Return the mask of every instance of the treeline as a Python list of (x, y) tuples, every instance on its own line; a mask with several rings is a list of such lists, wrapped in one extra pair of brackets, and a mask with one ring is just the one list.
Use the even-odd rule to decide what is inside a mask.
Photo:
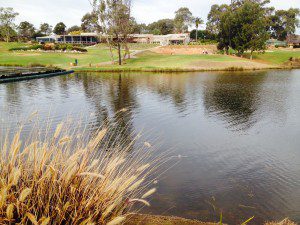
[(85, 14), (82, 18), (80, 26), (75, 25), (68, 28), (63, 22), (57, 23), (54, 27), (47, 23), (43, 23), (37, 28), (31, 23), (27, 21), (20, 22), (19, 24), (16, 24), (15, 21), (19, 13), (15, 12), (13, 8), (6, 8), (0, 7), (0, 40), (8, 42), (11, 41), (29, 41), (36, 38), (36, 37), (43, 36), (51, 35), (53, 33), (59, 35), (67, 34), (71, 33), (90, 32), (96, 32), (96, 31), (100, 32), (101, 30), (98, 24), (96, 14), (90, 13)]
[(214, 35), (219, 43), (218, 48), (225, 51), (228, 55), (230, 48), (236, 51), (237, 55), (241, 55), (247, 51), (251, 53), (251, 59), (253, 51), (263, 51), (266, 47), (266, 42), (269, 38), (273, 38), (281, 40), (286, 40), (287, 36), (295, 33), (297, 27), (299, 27), (299, 21), (298, 17), (300, 12), (298, 8), (292, 8), (288, 10), (277, 10), (273, 7), (267, 5), (271, 2), (268, 0), (233, 0), (231, 4), (213, 5), (209, 14), (206, 29), (209, 33)]
[[(24, 21), (19, 24), (15, 24), (15, 20), (19, 13), (15, 12), (13, 8), (0, 8), (0, 26), (1, 30), (0, 35), (0, 39), (6, 41), (28, 41), (37, 37), (40, 36), (50, 35), (52, 33), (59, 35), (72, 33), (73, 34), (84, 32), (102, 32), (103, 28), (99, 24), (99, 19), (96, 12), (87, 13), (82, 17), (81, 21), (81, 25), (75, 25), (68, 28), (63, 22), (57, 23), (54, 27), (47, 23), (43, 23), (37, 28), (31, 23), (27, 21)], [(145, 24), (140, 24), (136, 22), (135, 18), (130, 17), (131, 32), (139, 34), (152, 34), (163, 35), (173, 33), (179, 33), (188, 32), (189, 27), (193, 25), (196, 19), (193, 16), (189, 9), (184, 7), (177, 10), (173, 19), (162, 19), (147, 25)]]

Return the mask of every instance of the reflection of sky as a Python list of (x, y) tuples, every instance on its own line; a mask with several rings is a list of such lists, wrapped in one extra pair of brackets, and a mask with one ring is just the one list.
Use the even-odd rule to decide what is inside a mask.
[[(54, 109), (53, 121), (57, 123), (68, 114), (75, 115), (93, 116), (89, 122), (94, 126), (98, 126), (105, 117), (113, 117), (114, 113), (125, 107), (129, 110), (122, 115), (122, 124), (130, 125), (129, 132), (144, 130), (149, 141), (159, 138), (161, 145), (159, 151), (172, 149), (174, 154), (184, 156), (176, 167), (165, 174), (159, 184), (159, 190), (152, 204), (151, 212), (173, 214), (186, 217), (211, 220), (217, 220), (222, 207), (226, 220), (236, 222), (255, 215), (257, 221), (290, 217), (299, 221), (300, 195), (300, 157), (298, 148), (300, 131), (300, 84), (299, 69), (290, 71), (279, 71), (236, 73), (147, 74), (123, 75), (97, 74), (65, 76), (0, 85), (0, 113), (2, 121), (1, 126), (6, 126), (9, 122), (29, 115), (34, 109), (47, 116), (50, 108)], [(211, 206), (215, 204), (216, 212)]]
[[(91, 7), (88, 0), (77, 0), (75, 5), (73, 0), (54, 0), (50, 1), (42, 0), (38, 1), (34, 0), (25, 0), (27, 1), (19, 0), (0, 0), (0, 6), (6, 7), (10, 6), (15, 8), (16, 11), (20, 13), (18, 20), (18, 22), (26, 20), (29, 21), (37, 26), (41, 23), (46, 22), (50, 23), (54, 25), (59, 22), (63, 21), (69, 26), (80, 24), (81, 17), (87, 12), (91, 10)], [(211, 5), (215, 4), (230, 3), (230, 0), (213, 0), (209, 1), (189, 0), (171, 0), (167, 1), (157, 0), (133, 0), (133, 14), (138, 22), (149, 23), (164, 18), (174, 18), (174, 12), (180, 7), (189, 7), (193, 14), (206, 20), (208, 14), (210, 9)], [(271, 5), (278, 9), (287, 9), (291, 7), (299, 7), (300, 3), (300, 0), (271, 0)]]

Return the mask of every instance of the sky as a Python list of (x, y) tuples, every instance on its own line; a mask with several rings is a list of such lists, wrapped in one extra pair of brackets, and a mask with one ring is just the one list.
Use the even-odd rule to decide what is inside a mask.
[[(69, 27), (73, 25), (80, 25), (80, 21), (82, 17), (86, 12), (90, 12), (92, 8), (88, 0), (0, 0), (0, 7), (12, 7), (20, 14), (17, 19), (17, 23), (27, 20), (37, 26), (44, 22), (54, 25), (62, 21)], [(211, 5), (215, 4), (230, 3), (230, 0), (132, 0), (133, 4), (133, 15), (139, 23), (150, 23), (159, 19), (168, 18), (173, 18), (176, 10), (181, 7), (187, 7), (190, 9), (194, 16), (200, 17), (206, 21), (207, 15), (209, 12)], [(291, 7), (300, 7), (300, 0), (271, 0), (271, 6), (273, 6), (277, 9), (287, 9)], [(297, 33), (300, 33), (299, 28)]]

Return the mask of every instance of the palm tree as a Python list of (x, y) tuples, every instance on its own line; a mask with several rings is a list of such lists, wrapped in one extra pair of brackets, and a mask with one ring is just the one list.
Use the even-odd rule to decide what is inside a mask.
[(204, 22), (201, 18), (197, 17), (195, 18), (196, 32), (196, 43), (198, 40), (198, 29), (200, 25), (204, 23)]

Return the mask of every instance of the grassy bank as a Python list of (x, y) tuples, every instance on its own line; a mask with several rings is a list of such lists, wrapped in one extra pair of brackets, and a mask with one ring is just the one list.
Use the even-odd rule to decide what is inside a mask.
[[(49, 53), (33, 51), (15, 52), (7, 51), (11, 48), (27, 45), (23, 43), (1, 43), (0, 45), (0, 65), (13, 65), (28, 66), (31, 64), (51, 65), (66, 69), (74, 69), (77, 71), (102, 72), (123, 72), (138, 71), (161, 72), (182, 72), (205, 71), (233, 71), (252, 70), (290, 68), (284, 65), (291, 57), (300, 57), (300, 50), (281, 49), (272, 51), (268, 51), (264, 54), (254, 54), (254, 60), (247, 59), (247, 55), (243, 58), (224, 55), (213, 55), (195, 54), (197, 55), (167, 54), (155, 53), (147, 49), (155, 47), (158, 45), (146, 44), (131, 44), (130, 48), (137, 51), (144, 50), (125, 62), (122, 66), (116, 64), (112, 65), (110, 61), (109, 51), (105, 45), (101, 44), (92, 47), (88, 47), (88, 53)], [(77, 59), (79, 63), (78, 67), (72, 67), (69, 65)]]
[[(291, 57), (300, 58), (300, 49), (282, 49), (280, 50), (275, 50), (267, 51), (263, 54), (254, 53), (254, 58), (255, 60), (259, 60), (265, 62), (276, 65), (281, 65), (289, 60)], [(249, 58), (249, 55), (248, 56)]]

